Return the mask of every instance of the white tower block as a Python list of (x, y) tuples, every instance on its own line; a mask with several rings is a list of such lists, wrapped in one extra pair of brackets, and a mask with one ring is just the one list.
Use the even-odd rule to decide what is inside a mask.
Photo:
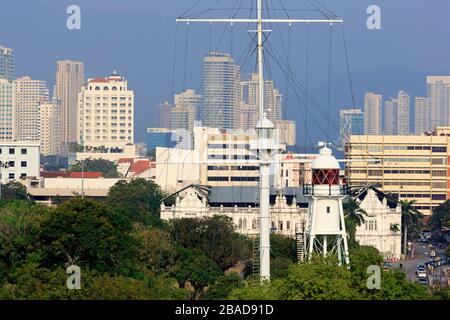
[(324, 256), (334, 255), (338, 257), (339, 263), (349, 265), (347, 236), (344, 219), (342, 201), (345, 196), (345, 186), (339, 185), (339, 163), (332, 154), (332, 150), (325, 146), (320, 150), (320, 154), (312, 163), (312, 185), (304, 185), (303, 192), (305, 196), (309, 199), (308, 220), (308, 224), (305, 231), (307, 242), (307, 258), (310, 260), (313, 254), (318, 254)]

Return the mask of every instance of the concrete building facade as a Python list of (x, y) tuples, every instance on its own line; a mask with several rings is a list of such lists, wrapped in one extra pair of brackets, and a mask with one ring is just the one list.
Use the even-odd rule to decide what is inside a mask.
[(430, 102), (427, 97), (415, 97), (415, 133), (420, 135), (426, 132), (432, 132), (431, 123), (431, 113)]
[(365, 94), (365, 104), (364, 119), (365, 135), (378, 135), (382, 133), (382, 103), (383, 99), (382, 95), (373, 93), (369, 92)]
[(12, 81), (15, 79), (15, 63), (13, 49), (0, 45), (0, 78)]
[(14, 87), (13, 82), (9, 81), (10, 80), (0, 78), (0, 141), (15, 141), (15, 135), (16, 131), (15, 127), (16, 125), (15, 98)]
[(15, 106), (15, 110), (16, 114), (15, 118), (16, 122), (15, 127), (15, 139), (19, 141), (34, 141), (39, 142), (41, 139), (40, 105), (42, 101), (48, 101), (49, 93), (45, 81), (41, 80), (35, 80), (28, 77), (22, 77), (14, 80)]
[(82, 87), (79, 97), (79, 101), (78, 108), (79, 112), (78, 125), (78, 143), (84, 147), (86, 152), (95, 149), (107, 149), (122, 148), (128, 144), (134, 144), (134, 92), (128, 88), (126, 79), (115, 73), (105, 78), (96, 78), (90, 79)]
[(60, 114), (61, 140), (61, 144), (63, 148), (62, 153), (67, 155), (69, 144), (78, 141), (77, 123), (78, 121), (78, 95), (84, 82), (84, 65), (82, 62), (67, 60), (57, 61), (56, 84), (56, 99), (59, 101), (61, 110)]
[(40, 144), (37, 142), (0, 142), (0, 162), (3, 164), (7, 164), (8, 168), (1, 168), (1, 177), (0, 182), (4, 184), (10, 181), (17, 181), (20, 179), (25, 179), (28, 177), (33, 177), (39, 180), (40, 174)]

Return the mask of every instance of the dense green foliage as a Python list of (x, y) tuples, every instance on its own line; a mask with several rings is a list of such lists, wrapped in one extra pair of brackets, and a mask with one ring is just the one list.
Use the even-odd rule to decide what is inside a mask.
[(24, 201), (28, 200), (28, 195), (26, 187), (22, 184), (18, 182), (9, 182), (6, 184), (2, 184), (1, 187), (1, 200), (24, 200)]
[(118, 173), (117, 166), (114, 162), (104, 159), (95, 159), (89, 158), (82, 161), (72, 165), (68, 171), (79, 172), (83, 171), (88, 172), (102, 172), (105, 178), (117, 178), (121, 175)]
[(118, 181), (109, 191), (107, 199), (107, 203), (130, 218), (132, 222), (136, 222), (153, 225), (159, 223), (159, 215), (160, 201), (164, 198), (164, 194), (158, 185), (151, 181), (140, 178), (129, 181), (123, 180)]
[(337, 261), (330, 258), (315, 258), (309, 262), (290, 265), (286, 277), (274, 280), (270, 284), (266, 284), (262, 287), (255, 287), (249, 283), (244, 287), (235, 289), (229, 294), (229, 299), (246, 299), (305, 300), (348, 300), (352, 299), (365, 300), (369, 299), (392, 300), (415, 300), (432, 298), (423, 286), (406, 280), (404, 272), (393, 270), (381, 273), (381, 286), (379, 290), (375, 289), (371, 290), (367, 289), (366, 282), (368, 277), (367, 270), (368, 265), (377, 265), (383, 260), (375, 248), (362, 246), (352, 250), (350, 255), (351, 263), (350, 270), (343, 266), (338, 266)]
[[(382, 265), (382, 257), (375, 248), (355, 244), (350, 251), (351, 268), (339, 267), (336, 260), (317, 258), (301, 264), (297, 263), (295, 240), (278, 235), (271, 234), (271, 283), (260, 284), (251, 271), (254, 257), (252, 240), (237, 233), (231, 219), (221, 216), (196, 219), (177, 219), (163, 224), (159, 218), (159, 203), (165, 195), (155, 184), (141, 179), (129, 181), (120, 181), (111, 189), (106, 201), (96, 201), (88, 198), (75, 197), (55, 207), (48, 207), (14, 196), (0, 202), (0, 299), (300, 299), (304, 300), (327, 299), (431, 299), (425, 287), (406, 280), (403, 272), (396, 270), (382, 272), (380, 290), (367, 290), (368, 265)], [(81, 269), (81, 290), (69, 290), (66, 286), (67, 276), (66, 267), (72, 264), (78, 265)], [(436, 293), (437, 299), (448, 299), (448, 291), (442, 290)]]

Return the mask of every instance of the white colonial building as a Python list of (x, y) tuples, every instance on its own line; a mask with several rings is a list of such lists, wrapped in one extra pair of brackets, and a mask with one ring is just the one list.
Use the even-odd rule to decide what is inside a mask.
[(365, 222), (356, 228), (356, 239), (360, 245), (364, 245), (373, 246), (379, 250), (386, 258), (400, 258), (401, 252), (401, 206), (387, 199), (382, 192), (378, 192), (372, 188), (368, 188), (357, 200), (360, 204), (360, 208), (364, 210), (367, 214), (364, 218)]
[[(255, 188), (237, 188), (236, 192), (230, 189), (218, 187), (209, 187), (194, 185), (190, 185), (169, 197), (175, 197), (175, 204), (170, 206), (166, 206), (163, 199), (161, 206), (161, 219), (166, 220), (185, 218), (194, 218), (211, 217), (215, 215), (223, 215), (231, 218), (236, 226), (236, 230), (241, 233), (247, 235), (259, 235), (259, 208), (250, 203), (248, 195), (255, 192)], [(286, 196), (278, 195), (275, 198), (275, 202), (271, 204), (272, 231), (287, 236), (295, 237), (296, 232), (301, 232), (306, 216), (307, 208), (302, 208), (298, 205), (295, 195), (288, 204)], [(225, 203), (219, 205), (218, 202), (212, 202), (219, 193), (222, 197)], [(235, 197), (236, 201), (234, 205), (228, 202), (229, 196)], [(245, 189), (249, 189), (246, 191), (241, 191)]]

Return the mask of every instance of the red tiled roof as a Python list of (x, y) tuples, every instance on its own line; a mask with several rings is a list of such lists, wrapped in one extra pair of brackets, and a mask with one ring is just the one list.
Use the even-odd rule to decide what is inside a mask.
[(104, 177), (102, 172), (70, 172), (69, 177), (70, 178), (83, 178), (81, 177), (88, 178), (102, 178)]
[(144, 172), (150, 168), (150, 161), (146, 160), (138, 160), (131, 165), (130, 170), (132, 172), (136, 174), (140, 174)]
[(98, 82), (105, 83), (109, 82), (109, 80), (104, 78), (97, 78), (89, 80), (89, 82)]
[(83, 176), (81, 172), (63, 172), (65, 171), (57, 172), (49, 172), (43, 171), (42, 173), (41, 171), (41, 176), (45, 178), (55, 178), (59, 177), (66, 178), (82, 178), (82, 176), (85, 178), (100, 178), (104, 177), (102, 172), (84, 172)]
[(118, 161), (119, 165), (121, 163), (134, 163), (134, 158), (120, 158)]

